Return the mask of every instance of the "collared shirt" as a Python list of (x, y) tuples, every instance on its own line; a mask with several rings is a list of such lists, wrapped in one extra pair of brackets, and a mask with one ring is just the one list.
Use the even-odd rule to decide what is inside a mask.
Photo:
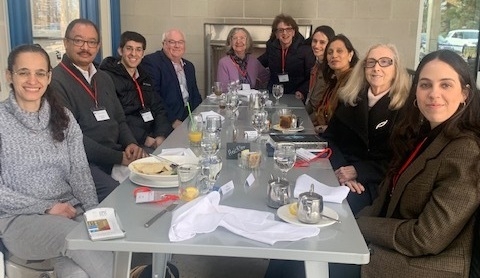
[(91, 84), (91, 81), (93, 76), (97, 71), (97, 69), (93, 66), (92, 62), (89, 66), (89, 70), (87, 71), (84, 70), (75, 64), (73, 64), (82, 74), (89, 84)]
[(172, 61), (172, 63), (176, 72), (177, 76), (179, 82), (183, 100), (184, 101), (184, 105), (186, 106), (188, 102), (189, 94), (187, 84), (186, 77), (183, 66), (184, 64), (183, 60), (181, 60), (180, 64), (176, 63)]

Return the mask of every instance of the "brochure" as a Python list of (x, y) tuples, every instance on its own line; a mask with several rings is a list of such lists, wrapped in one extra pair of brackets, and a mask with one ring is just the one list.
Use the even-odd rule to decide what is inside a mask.
[(106, 208), (97, 208), (89, 210), (84, 213), (85, 220), (90, 239), (93, 241), (101, 240), (105, 240), (124, 237), (125, 233), (122, 229), (119, 221), (113, 208)]

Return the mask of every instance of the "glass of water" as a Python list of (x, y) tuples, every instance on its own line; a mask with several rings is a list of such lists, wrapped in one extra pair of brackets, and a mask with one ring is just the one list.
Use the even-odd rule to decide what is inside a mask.
[(257, 132), (257, 139), (259, 138), (262, 132), (266, 131), (268, 123), (268, 112), (264, 110), (259, 110), (261, 111), (256, 111), (252, 116), (252, 120), (251, 122), (253, 127)]
[(289, 143), (283, 142), (285, 143), (277, 143), (274, 150), (274, 157), (275, 165), (279, 168), (282, 173), (282, 179), (287, 180), (286, 176), (287, 176), (288, 171), (293, 167), (296, 159), (296, 155), (295, 146), (293, 143)]
[(274, 84), (272, 88), (272, 95), (276, 98), (275, 105), (277, 105), (279, 104), (279, 100), (283, 95), (284, 93), (284, 89), (283, 84)]

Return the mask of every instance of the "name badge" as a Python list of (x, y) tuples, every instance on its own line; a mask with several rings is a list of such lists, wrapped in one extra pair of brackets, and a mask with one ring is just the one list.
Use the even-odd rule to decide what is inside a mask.
[(145, 122), (149, 122), (153, 120), (154, 119), (152, 114), (150, 110), (151, 109), (146, 108), (146, 109), (140, 111), (140, 113), (144, 121)]
[(110, 118), (105, 108), (103, 107), (95, 107), (97, 108), (92, 108), (92, 111), (97, 121), (102, 121), (109, 120)]
[(288, 73), (281, 73), (283, 74), (278, 74), (279, 83), (280, 82), (289, 82), (289, 78)]

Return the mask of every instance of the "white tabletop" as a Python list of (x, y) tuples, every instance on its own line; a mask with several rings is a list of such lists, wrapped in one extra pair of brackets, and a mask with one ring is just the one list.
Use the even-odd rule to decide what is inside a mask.
[[(138, 186), (127, 180), (102, 202), (100, 206), (115, 208), (126, 233), (126, 237), (121, 239), (94, 242), (90, 241), (84, 224), (82, 223), (67, 236), (68, 249), (110, 250), (117, 251), (118, 259), (117, 263), (118, 271), (123, 273), (114, 277), (127, 277), (128, 268), (120, 264), (127, 264), (131, 252), (139, 252), (156, 253), (154, 270), (161, 276), (166, 257), (164, 254), (184, 254), (299, 260), (305, 262), (308, 277), (328, 277), (328, 262), (355, 264), (365, 264), (369, 262), (369, 252), (346, 200), (342, 204), (326, 203), (324, 204), (338, 213), (342, 223), (321, 228), (320, 235), (294, 242), (280, 242), (270, 245), (247, 239), (221, 228), (211, 233), (198, 235), (192, 239), (173, 243), (169, 241), (168, 236), (172, 213), (167, 213), (159, 219), (149, 228), (145, 228), (144, 224), (163, 207), (157, 204), (135, 204), (133, 190)], [(219, 153), (223, 160), (223, 167), (216, 185), (222, 185), (232, 179), (235, 186), (234, 193), (221, 200), (221, 204), (237, 207), (275, 212), (276, 211), (266, 206), (267, 181), (271, 174), (280, 175), (279, 171), (274, 169), (272, 157), (265, 158), (259, 171), (254, 172), (255, 181), (250, 187), (244, 182), (251, 172), (238, 167), (236, 160), (226, 160), (225, 155), (225, 148), (223, 143)], [(306, 173), (323, 183), (332, 186), (339, 186), (327, 158), (313, 163), (308, 167), (294, 168), (288, 174), (289, 181), (293, 184), (299, 175)], [(161, 147), (180, 147), (188, 145), (185, 127), (181, 126), (168, 137)], [(177, 192), (173, 189), (154, 189), (164, 191)], [(298, 114), (306, 117), (306, 113), (298, 110)], [(200, 106), (199, 110), (203, 110), (207, 106)], [(243, 126), (248, 127), (247, 123), (243, 121)]]

